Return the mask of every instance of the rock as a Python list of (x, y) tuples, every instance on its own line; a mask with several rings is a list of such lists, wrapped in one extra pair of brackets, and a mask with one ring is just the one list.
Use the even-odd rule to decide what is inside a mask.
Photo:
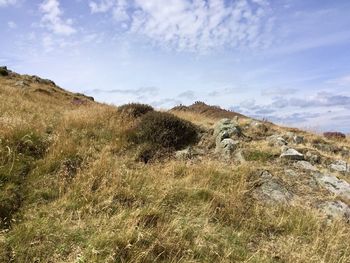
[(350, 172), (350, 164), (347, 164), (345, 161), (339, 160), (334, 163), (332, 163), (329, 167), (331, 171), (343, 172), (345, 173)]
[(321, 158), (318, 154), (310, 152), (309, 150), (306, 154), (305, 159), (311, 163), (312, 164), (319, 164), (321, 162)]
[(300, 169), (305, 170), (313, 171), (317, 171), (317, 168), (310, 163), (306, 161), (299, 161), (295, 163), (295, 166)]
[(240, 128), (236, 123), (229, 119), (221, 119), (215, 126), (214, 130), (214, 134), (216, 146), (215, 152), (220, 154), (227, 158), (231, 157), (236, 148), (237, 148), (238, 142), (230, 138), (230, 137), (234, 135), (237, 136), (241, 136), (242, 132)]
[(319, 209), (329, 218), (327, 219), (345, 219), (348, 223), (350, 220), (350, 208), (348, 205), (341, 201), (327, 201), (319, 205)]
[(293, 136), (293, 142), (296, 144), (300, 144), (304, 143), (304, 137), (302, 136), (297, 135)]
[(258, 187), (253, 193), (256, 198), (265, 202), (272, 204), (278, 203), (282, 204), (286, 204), (290, 202), (292, 200), (293, 196), (281, 183), (268, 172), (264, 171), (261, 175), (260, 177), (261, 183)]
[(227, 139), (224, 139), (219, 143), (216, 145), (216, 149), (215, 152), (220, 154), (224, 157), (226, 158), (230, 158), (235, 150), (236, 150), (239, 143), (230, 138), (225, 138)]
[(15, 82), (14, 86), (21, 88), (24, 88), (29, 86), (30, 85), (26, 82), (22, 80)]
[(331, 175), (327, 175), (320, 173), (316, 173), (315, 172), (314, 177), (318, 184), (325, 188), (330, 192), (340, 197), (345, 199), (350, 200), (350, 184), (343, 180), (339, 179), (336, 177)]
[(243, 135), (242, 134), (241, 128), (239, 127), (237, 123), (236, 123), (230, 119), (225, 118), (225, 119), (220, 120), (219, 122), (215, 124), (214, 133), (214, 137), (219, 137), (220, 139), (220, 141), (226, 138), (229, 138), (234, 135), (239, 136)]
[(287, 142), (282, 136), (278, 135), (274, 135), (270, 136), (266, 138), (270, 145), (281, 146), (283, 146), (288, 144)]
[(191, 159), (192, 158), (194, 154), (193, 155), (193, 151), (191, 147), (189, 147), (183, 150), (177, 151), (176, 150), (175, 155), (176, 159), (183, 160)]
[(285, 169), (285, 171), (284, 171), (287, 176), (292, 177), (296, 177), (299, 175), (293, 170), (289, 169)]
[(296, 150), (291, 148), (286, 148), (282, 149), (282, 155), (281, 153), (280, 158), (292, 160), (302, 160), (304, 159), (304, 155), (300, 153)]

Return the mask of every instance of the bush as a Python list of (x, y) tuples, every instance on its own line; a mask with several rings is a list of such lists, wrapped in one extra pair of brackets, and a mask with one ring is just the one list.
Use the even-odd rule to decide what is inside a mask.
[(6, 67), (0, 67), (0, 76), (8, 76), (9, 74), (9, 73)]
[(134, 142), (138, 144), (146, 143), (156, 148), (160, 148), (173, 149), (177, 150), (194, 143), (197, 141), (197, 128), (191, 123), (187, 121), (181, 119), (169, 113), (159, 112), (152, 111), (142, 116), (140, 120), (136, 125), (129, 135), (129, 139)]
[(331, 139), (342, 140), (346, 138), (346, 135), (340, 132), (326, 132), (323, 134), (327, 139)]
[(149, 105), (145, 104), (135, 103), (131, 103), (120, 106), (118, 109), (121, 113), (129, 116), (137, 118), (149, 112), (150, 112), (154, 111), (153, 107)]

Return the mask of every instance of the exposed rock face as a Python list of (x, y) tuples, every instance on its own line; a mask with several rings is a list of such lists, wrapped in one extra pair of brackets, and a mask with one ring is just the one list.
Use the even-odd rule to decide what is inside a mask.
[(300, 153), (296, 150), (291, 148), (285, 147), (283, 147), (282, 151), (282, 155), (281, 153), (280, 158), (292, 160), (302, 160), (304, 159), (304, 155)]
[(236, 149), (238, 145), (238, 142), (229, 137), (234, 136), (238, 137), (242, 135), (242, 132), (239, 126), (233, 121), (229, 119), (221, 119), (215, 126), (214, 130), (214, 134), (216, 145), (215, 152), (220, 154), (224, 157), (226, 158), (230, 158)]
[(256, 198), (265, 202), (272, 204), (276, 203), (285, 204), (289, 203), (292, 200), (293, 196), (279, 181), (279, 180), (273, 177), (268, 171), (264, 171), (261, 175), (260, 177), (261, 183), (258, 188), (257, 188), (253, 194)]
[(234, 141), (234, 140), (230, 138), (225, 138), (227, 139), (224, 139), (219, 143), (216, 145), (216, 153), (220, 153), (223, 157), (228, 158), (230, 158), (235, 150), (236, 150), (239, 143), (238, 141)]
[(214, 135), (217, 139), (219, 136), (220, 140), (220, 141), (226, 138), (229, 138), (234, 135), (239, 136), (243, 135), (242, 134), (241, 128), (239, 127), (237, 123), (236, 123), (230, 119), (225, 118), (216, 123), (214, 130)]
[(330, 175), (325, 175), (320, 173), (316, 173), (314, 176), (315, 180), (323, 187), (327, 189), (330, 192), (340, 197), (345, 199), (350, 200), (350, 184), (343, 180), (337, 178), (337, 177)]
[(317, 168), (310, 163), (306, 161), (299, 161), (295, 163), (295, 166), (300, 169), (305, 170), (313, 171), (317, 171)]
[(270, 145), (280, 146), (284, 146), (288, 144), (287, 142), (282, 136), (278, 135), (274, 135), (270, 136), (266, 138)]
[(319, 209), (330, 219), (345, 219), (348, 223), (350, 220), (350, 208), (348, 205), (341, 201), (326, 201), (319, 206)]
[(329, 167), (331, 171), (343, 172), (346, 173), (350, 172), (350, 164), (346, 163), (345, 161), (339, 160), (334, 163), (332, 163)]

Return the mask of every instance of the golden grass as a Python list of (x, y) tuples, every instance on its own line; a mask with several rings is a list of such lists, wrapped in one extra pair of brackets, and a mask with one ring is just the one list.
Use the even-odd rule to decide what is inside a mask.
[[(32, 87), (25, 91), (11, 87), (8, 81), (0, 87), (0, 120), (1, 156), (6, 155), (9, 140), (18, 130), (33, 132), (50, 143), (43, 157), (30, 157), (30, 168), (20, 182), (14, 181), (21, 197), (21, 205), (14, 215), (11, 227), (6, 227), (0, 234), (0, 262), (194, 262), (350, 262), (349, 245), (350, 232), (346, 223), (341, 221), (326, 224), (315, 211), (299, 206), (295, 207), (265, 206), (251, 197), (257, 171), (267, 169), (276, 176), (283, 177), (283, 169), (275, 159), (267, 157), (263, 153), (279, 154), (276, 150), (263, 141), (246, 142), (241, 144), (241, 149), (255, 152), (251, 160), (243, 164), (225, 163), (208, 157), (199, 162), (187, 162), (171, 159), (146, 165), (133, 161), (134, 151), (124, 140), (122, 134), (130, 126), (130, 121), (121, 117), (115, 107), (94, 103), (79, 106), (71, 104), (71, 95), (59, 94), (51, 97), (33, 92)], [(174, 112), (178, 116), (209, 129), (215, 120), (189, 112)], [(5, 162), (0, 169), (0, 175), (6, 174), (9, 181), (1, 182), (0, 191), (12, 181)], [(12, 151), (19, 163), (28, 161), (13, 147)], [(315, 135), (306, 134), (310, 142)], [(292, 185), (291, 179), (283, 178)]]

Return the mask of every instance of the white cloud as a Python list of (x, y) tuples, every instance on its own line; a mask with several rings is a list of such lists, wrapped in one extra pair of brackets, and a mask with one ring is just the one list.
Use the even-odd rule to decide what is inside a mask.
[(64, 35), (68, 36), (73, 34), (77, 31), (76, 30), (72, 25), (72, 20), (70, 19), (64, 19), (62, 18), (63, 12), (60, 8), (60, 4), (58, 0), (44, 0), (40, 6), (40, 11), (44, 14), (42, 18), (42, 24), (51, 31), (56, 34), (60, 35)]
[(17, 28), (17, 24), (16, 23), (12, 21), (8, 21), (8, 23), (7, 23), (9, 28), (12, 29), (13, 29)]
[(116, 20), (120, 22), (127, 23), (129, 32), (147, 37), (151, 42), (163, 47), (180, 50), (193, 51), (206, 51), (211, 49), (225, 46), (235, 48), (262, 48), (269, 44), (269, 39), (263, 34), (270, 30), (272, 21), (269, 17), (270, 12), (269, 3), (265, 0), (241, 0), (228, 2), (224, 0), (170, 0), (166, 1), (160, 0), (132, 0), (128, 1), (124, 0), (101, 0), (99, 1), (90, 1), (89, 5), (92, 13), (105, 12), (111, 12)]
[(17, 2), (17, 0), (0, 0), (0, 7), (5, 7), (11, 5), (15, 5)]

